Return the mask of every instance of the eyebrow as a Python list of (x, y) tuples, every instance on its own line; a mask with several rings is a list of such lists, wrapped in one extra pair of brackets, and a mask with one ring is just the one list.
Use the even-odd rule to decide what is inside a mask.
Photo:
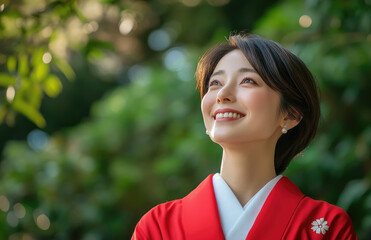
[[(241, 68), (237, 71), (241, 73), (248, 72), (257, 73), (254, 69), (250, 68)], [(220, 70), (218, 71), (213, 73), (210, 77), (212, 77), (218, 75), (224, 74), (225, 72), (224, 70)]]

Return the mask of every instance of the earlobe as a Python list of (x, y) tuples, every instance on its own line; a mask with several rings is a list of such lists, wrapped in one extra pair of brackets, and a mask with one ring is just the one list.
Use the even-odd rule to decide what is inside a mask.
[(282, 121), (280, 125), (282, 130), (281, 130), (283, 134), (288, 133), (286, 132), (293, 128), (299, 124), (303, 117), (297, 112), (294, 113), (296, 114), (287, 114)]

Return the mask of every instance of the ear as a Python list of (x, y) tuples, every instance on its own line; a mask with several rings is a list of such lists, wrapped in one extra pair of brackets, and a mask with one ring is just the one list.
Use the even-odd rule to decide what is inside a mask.
[(286, 113), (281, 121), (280, 126), (282, 129), (285, 125), (286, 127), (286, 129), (289, 130), (293, 128), (299, 124), (302, 119), (303, 118), (301, 114), (296, 111), (292, 114)]

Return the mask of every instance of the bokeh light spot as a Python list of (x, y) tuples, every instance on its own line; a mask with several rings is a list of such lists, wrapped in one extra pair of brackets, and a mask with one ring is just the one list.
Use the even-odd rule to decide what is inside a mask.
[(45, 172), (49, 177), (53, 178), (59, 175), (59, 171), (60, 173), (58, 164), (54, 161), (52, 161), (48, 162), (45, 166)]
[(50, 221), (48, 217), (44, 214), (40, 214), (36, 219), (36, 223), (39, 228), (43, 230), (45, 230), (49, 229), (50, 225)]
[(119, 30), (122, 35), (126, 35), (130, 33), (133, 30), (135, 22), (133, 18), (129, 17), (125, 17), (125, 19), (124, 17), (120, 23), (119, 28)]
[(110, 52), (106, 52), (105, 55), (98, 58), (91, 59), (94, 64), (96, 68), (95, 68), (99, 74), (104, 75), (113, 74), (117, 74), (121, 69), (121, 63), (119, 58), (118, 55), (116, 55)]
[(34, 239), (30, 234), (26, 233), (24, 235), (23, 233), (21, 240), (34, 240)]
[(0, 195), (0, 210), (4, 211), (2, 212), (6, 212), (10, 209), (9, 208), (10, 205), (8, 200), (4, 195)]
[(45, 27), (41, 32), (41, 35), (45, 38), (47, 38), (51, 36), (53, 32), (53, 31), (52, 27), (48, 26), (49, 27)]
[(307, 28), (311, 26), (312, 22), (312, 18), (310, 16), (306, 15), (302, 15), (299, 19), (299, 22), (300, 26), (304, 27), (302, 28)]
[(45, 64), (47, 64), (51, 62), (52, 58), (52, 56), (50, 52), (45, 52), (43, 55), (42, 59)]
[(102, 18), (103, 14), (104, 11), (103, 6), (100, 2), (96, 1), (85, 1), (83, 5), (82, 7), (81, 5), (81, 11), (85, 17), (91, 20), (99, 20)]
[(4, 10), (5, 6), (6, 5), (2, 4), (0, 6), (0, 12), (2, 12)]
[(41, 151), (45, 146), (49, 138), (48, 134), (40, 130), (37, 129), (30, 132), (27, 137), (27, 142), (30, 147), (35, 151)]
[(170, 46), (171, 42), (171, 39), (169, 34), (165, 30), (159, 29), (160, 30), (156, 30), (151, 33), (148, 38), (148, 44), (150, 47), (152, 49), (156, 51), (160, 51), (165, 49)]
[(11, 87), (8, 87), (6, 93), (6, 97), (8, 101), (8, 102), (12, 102), (14, 100), (15, 94), (15, 90), (13, 86), (9, 86)]
[(128, 76), (131, 81), (134, 82), (144, 85), (150, 82), (152, 71), (151, 73), (151, 69), (145, 66), (139, 65), (133, 65), (128, 71)]
[(19, 221), (19, 219), (18, 219), (13, 211), (9, 211), (11, 212), (8, 212), (6, 220), (8, 224), (12, 227), (16, 227), (18, 225)]
[(163, 58), (163, 62), (165, 66), (167, 69), (175, 71), (179, 71), (186, 62), (186, 58), (184, 53), (182, 49), (177, 47), (175, 48), (169, 49), (165, 54)]
[(83, 27), (83, 29), (84, 33), (89, 34), (97, 31), (99, 27), (99, 25), (96, 21), (92, 21), (92, 22), (84, 24)]
[(20, 219), (24, 217), (26, 213), (26, 209), (25, 208), (21, 203), (18, 203), (13, 206), (14, 212), (16, 217)]

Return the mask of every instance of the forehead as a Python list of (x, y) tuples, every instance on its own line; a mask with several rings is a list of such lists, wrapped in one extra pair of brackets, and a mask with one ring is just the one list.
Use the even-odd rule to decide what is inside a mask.
[(232, 73), (240, 70), (241, 69), (254, 69), (241, 50), (237, 49), (230, 52), (221, 58), (220, 60), (216, 66), (213, 72), (214, 73), (221, 71), (223, 71), (227, 73)]

